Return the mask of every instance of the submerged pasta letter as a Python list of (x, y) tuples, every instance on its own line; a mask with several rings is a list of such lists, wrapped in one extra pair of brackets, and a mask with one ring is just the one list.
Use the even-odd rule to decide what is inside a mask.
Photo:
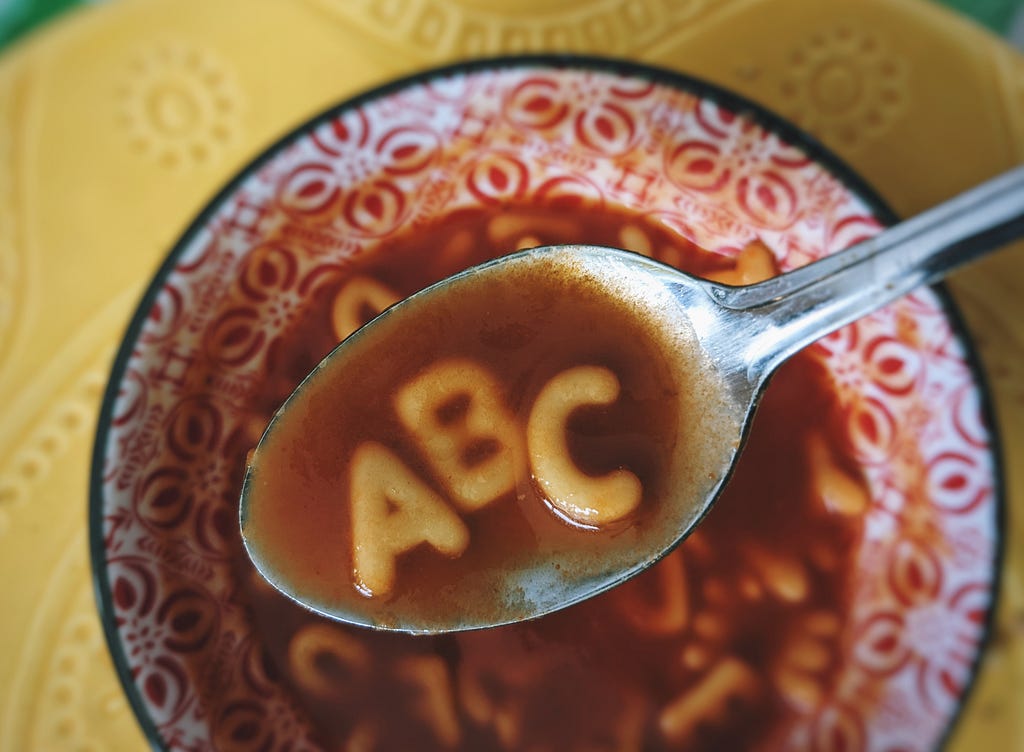
[(581, 472), (573, 462), (566, 439), (566, 422), (573, 411), (583, 406), (612, 404), (618, 397), (620, 389), (618, 378), (611, 370), (598, 366), (578, 366), (561, 372), (545, 384), (531, 409), (527, 430), (527, 443), (533, 474), (554, 507), (573, 521), (583, 524), (598, 525), (619, 520), (631, 513), (639, 505), (642, 495), (642, 485), (636, 475), (624, 469), (619, 469), (597, 478)]
[(367, 442), (357, 447), (351, 463), (350, 484), (354, 580), (360, 591), (370, 596), (387, 595), (394, 585), (397, 556), (425, 542), (447, 556), (459, 556), (469, 543), (469, 532), (462, 520), (393, 453), (381, 444)]
[(333, 331), (338, 340), (343, 340), (385, 309), (398, 302), (400, 298), (395, 292), (382, 283), (370, 277), (356, 276), (351, 279), (338, 291), (332, 304), (331, 319)]
[(505, 404), (501, 384), (483, 367), (470, 359), (450, 358), (434, 364), (402, 388), (397, 394), (395, 404), (402, 423), (413, 434), (462, 510), (471, 511), (481, 508), (514, 489), (524, 463), (521, 441), (514, 416)]
[(736, 705), (754, 700), (761, 689), (761, 683), (755, 672), (744, 662), (734, 657), (725, 657), (694, 686), (681, 694), (662, 709), (657, 723), (665, 739), (676, 744), (684, 741), (694, 733), (700, 724), (714, 721), (727, 722), (729, 713), (734, 711)]
[[(334, 625), (319, 623), (313, 623), (304, 626), (295, 633), (288, 645), (288, 666), (291, 677), (299, 687), (322, 701), (337, 702), (350, 698), (351, 685), (359, 686), (359, 679), (371, 670), (372, 657), (365, 643), (356, 636)], [(338, 682), (338, 676), (348, 678), (350, 682)]]

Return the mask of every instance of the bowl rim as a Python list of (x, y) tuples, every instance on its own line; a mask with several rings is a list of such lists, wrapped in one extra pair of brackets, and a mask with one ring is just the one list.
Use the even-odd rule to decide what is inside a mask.
[[(168, 752), (172, 749), (160, 732), (133, 677), (114, 619), (113, 597), (107, 572), (106, 549), (103, 532), (103, 469), (111, 432), (111, 416), (136, 340), (157, 297), (184, 251), (241, 185), (288, 146), (322, 124), (392, 94), (450, 76), (489, 71), (536, 69), (605, 73), (641, 79), (699, 97), (746, 118), (795, 147), (828, 172), (865, 205), (884, 227), (898, 223), (899, 218), (877, 191), (850, 166), (810, 134), (762, 104), (705, 79), (665, 67), (615, 57), (564, 53), (540, 53), (489, 56), (453, 62), (394, 78), (346, 98), (301, 121), (258, 152), (213, 195), (173, 243), (142, 294), (125, 329), (112, 364), (98, 415), (90, 468), (88, 504), (89, 546), (94, 595), (107, 647), (124, 694), (151, 749)], [(935, 747), (944, 748), (975, 691), (982, 659), (991, 643), (1001, 594), (1006, 541), (1005, 526), (1007, 515), (1005, 468), (1001, 439), (988, 380), (970, 332), (946, 285), (941, 282), (929, 286), (936, 296), (941, 310), (964, 353), (964, 359), (979, 393), (981, 416), (990, 438), (988, 452), (992, 460), (994, 535), (991, 569), (991, 598), (964, 687)]]

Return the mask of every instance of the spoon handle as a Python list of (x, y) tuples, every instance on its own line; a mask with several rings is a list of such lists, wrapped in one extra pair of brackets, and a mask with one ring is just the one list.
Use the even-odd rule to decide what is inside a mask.
[(713, 286), (710, 293), (719, 303), (748, 321), (751, 336), (741, 357), (751, 384), (763, 379), (791, 355), (825, 335), (905, 295), (920, 286), (936, 281), (953, 269), (998, 249), (1001, 245), (1024, 234), (1024, 165), (990, 180), (880, 234), (839, 253), (763, 283), (741, 288)]

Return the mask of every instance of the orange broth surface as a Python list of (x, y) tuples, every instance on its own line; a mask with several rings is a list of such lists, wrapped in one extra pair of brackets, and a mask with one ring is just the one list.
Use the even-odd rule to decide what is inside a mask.
[[(433, 638), (382, 634), (336, 624), (301, 609), (268, 586), (243, 559), (254, 619), (274, 663), (330, 749), (598, 750), (771, 748), (797, 713), (808, 711), (831, 690), (840, 666), (842, 626), (848, 605), (852, 556), (866, 493), (846, 442), (826, 371), (813, 354), (803, 352), (781, 369), (763, 399), (744, 453), (726, 490), (696, 533), (650, 571), (603, 596), (529, 623)], [(536, 555), (538, 539), (599, 551), (601, 542), (641, 526), (658, 511), (670, 456), (689, 440), (674, 405), (683, 386), (642, 319), (607, 328), (604, 303), (526, 286), (521, 293), (537, 307), (545, 325), (530, 333), (488, 309), (484, 299), (467, 301), (479, 325), (469, 339), (409, 332), (400, 361), (365, 370), (345, 387), (361, 397), (345, 401), (343, 422), (315, 410), (307, 415), (291, 468), (300, 475), (307, 447), (318, 446), (313, 463), (335, 466), (340, 490), (354, 443), (366, 436), (388, 444), (423, 481), (442, 494), (445, 483), (393, 415), (394, 390), (425, 364), (451, 354), (470, 354), (493, 373), (519, 425), (541, 386), (562, 369), (585, 361), (613, 369), (623, 386), (617, 402), (598, 410), (581, 410), (567, 422), (567, 442), (575, 465), (594, 475), (627, 466), (644, 485), (644, 500), (632, 515), (589, 531), (552, 513), (529, 482), (472, 513), (459, 513), (468, 526), (470, 545), (454, 560), (424, 545), (399, 557), (394, 593), (414, 595), (425, 607), (474, 609), (445, 596), (443, 583), (454, 563), (465, 577), (528, 551)], [(702, 251), (666, 228), (624, 212), (505, 207), (499, 212), (456, 212), (439, 225), (380, 245), (311, 299), (295, 331), (270, 353), (257, 411), (268, 417), (297, 384), (352, 328), (391, 301), (502, 252), (542, 244), (585, 243), (633, 248), (697, 274), (746, 282), (734, 260)], [(368, 599), (353, 587), (344, 503), (314, 508), (302, 503), (309, 489), (300, 489), (292, 506), (275, 521), (283, 544), (295, 550), (295, 571), (336, 585), (335, 597)], [(545, 357), (529, 362), (522, 354), (541, 338)], [(299, 476), (281, 473), (282, 493)], [(456, 403), (448, 407), (454, 421), (466, 407)], [(337, 426), (358, 425), (360, 436)], [(362, 280), (353, 299), (352, 279)]]

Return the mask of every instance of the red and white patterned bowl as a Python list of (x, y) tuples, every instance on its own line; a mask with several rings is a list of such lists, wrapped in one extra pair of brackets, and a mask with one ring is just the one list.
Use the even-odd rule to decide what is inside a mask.
[[(313, 744), (286, 687), (269, 667), (245, 603), (236, 514), (240, 469), (223, 460), (231, 442), (244, 441), (263, 358), (283, 341), (320, 283), (387, 238), (457, 208), (527, 200), (590, 201), (652, 217), (706, 249), (732, 255), (757, 236), (772, 249), (782, 269), (791, 269), (870, 236), (893, 217), (857, 177), (807, 136), (751, 103), (702, 82), (630, 64), (587, 59), (518, 58), (461, 65), (401, 80), (345, 103), (297, 129), (245, 169), (205, 210), (175, 247), (149, 287), (121, 345), (101, 413), (91, 487), (91, 539), (99, 604), (112, 654), (130, 702), (154, 746), (173, 749), (307, 749)], [(979, 372), (949, 301), (940, 290), (924, 289), (816, 344), (834, 379), (852, 443), (872, 496), (857, 549), (857, 583), (843, 637), (850, 650), (831, 696), (788, 729), (784, 748), (829, 750), (932, 749), (946, 736), (969, 687), (992, 613), (1001, 547), (998, 461)], [(290, 221), (304, 229), (286, 246), (264, 242)]]

